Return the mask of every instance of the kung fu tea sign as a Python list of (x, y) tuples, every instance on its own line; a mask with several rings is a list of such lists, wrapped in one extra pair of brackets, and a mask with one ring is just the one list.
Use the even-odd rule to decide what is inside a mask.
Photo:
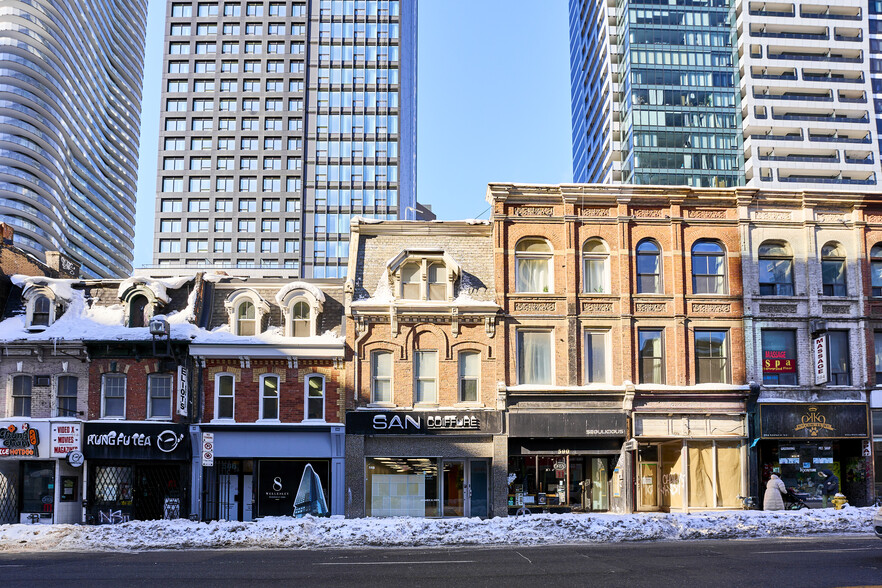
[(48, 457), (48, 451), (46, 445), (48, 438), (48, 423), (31, 423), (20, 421), (1, 421), (0, 426), (0, 458), (10, 457), (15, 458), (33, 458)]
[(87, 459), (139, 459), (162, 460), (184, 460), (190, 457), (188, 428), (184, 425), (152, 423), (84, 423), (83, 451)]
[(761, 437), (768, 438), (795, 439), (828, 439), (867, 438), (869, 433), (869, 426), (867, 405), (859, 403), (839, 404), (795, 404), (760, 404)]

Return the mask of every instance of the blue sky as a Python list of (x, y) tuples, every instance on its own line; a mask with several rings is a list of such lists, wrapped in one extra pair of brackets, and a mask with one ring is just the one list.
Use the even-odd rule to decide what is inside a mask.
[[(533, 0), (419, 0), (418, 95), (418, 200), (432, 206), (439, 219), (487, 218), (486, 183), (493, 181), (557, 183), (572, 181), (570, 138), (567, 8), (565, 0), (554, 0), (538, 3)], [(151, 263), (155, 193), (165, 0), (150, 0), (141, 131), (135, 253), (135, 267)]]

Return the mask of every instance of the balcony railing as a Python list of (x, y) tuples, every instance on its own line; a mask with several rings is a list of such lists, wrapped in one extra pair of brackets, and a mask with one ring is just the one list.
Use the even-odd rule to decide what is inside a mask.
[(861, 20), (862, 16), (860, 12), (855, 15), (821, 13), (801, 11), (800, 15), (804, 18), (830, 19), (839, 20)]
[(779, 94), (764, 94), (754, 91), (753, 96), (757, 99), (793, 100), (817, 101), (822, 102), (832, 102), (833, 98), (832, 94), (828, 95), (821, 95), (797, 93)]
[(803, 79), (806, 81), (831, 82), (844, 83), (863, 83), (864, 81), (863, 77), (855, 78), (849, 78), (833, 76), (803, 74)]
[(792, 135), (775, 135), (755, 134), (751, 134), (748, 138), (759, 140), (791, 141), (799, 141), (803, 140), (802, 134)]
[(811, 176), (793, 176), (785, 177), (779, 175), (779, 181), (783, 182), (802, 183), (815, 183), (838, 184), (861, 185), (875, 185), (876, 181), (875, 178), (870, 178), (863, 180), (847, 178), (830, 178)]
[(809, 134), (809, 141), (816, 142), (840, 142), (844, 143), (867, 144), (871, 142), (871, 140), (869, 136), (862, 138), (839, 137), (835, 136), (819, 135), (813, 135)]
[(779, 32), (757, 31), (751, 31), (750, 34), (752, 37), (775, 38), (801, 39), (816, 40), (829, 40), (829, 33), (795, 33)]
[(840, 117), (824, 115), (802, 115), (788, 114), (786, 115), (772, 115), (772, 119), (777, 120), (788, 120), (801, 121), (822, 122), (851, 123), (868, 123), (870, 119), (866, 116), (861, 118)]
[(748, 14), (756, 16), (773, 17), (795, 17), (796, 13), (793, 11), (785, 12), (787, 11), (775, 11), (755, 10), (751, 10)]
[(850, 57), (826, 55), (798, 53), (781, 53), (777, 54), (769, 54), (768, 59), (787, 60), (811, 61), (828, 62), (855, 63), (859, 64), (863, 62), (863, 57)]
[(813, 156), (798, 156), (794, 155), (782, 156), (758, 155), (758, 159), (762, 161), (794, 162), (806, 162), (829, 163), (838, 163), (839, 159), (838, 155), (825, 157)]

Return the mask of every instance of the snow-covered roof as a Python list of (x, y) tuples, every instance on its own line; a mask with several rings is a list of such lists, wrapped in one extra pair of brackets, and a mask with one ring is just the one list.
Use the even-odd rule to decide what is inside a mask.
[(22, 289), (23, 293), (36, 286), (45, 287), (49, 289), (57, 300), (62, 300), (67, 302), (71, 301), (74, 295), (72, 285), (81, 281), (70, 279), (57, 279), (40, 276), (28, 276), (17, 274), (11, 277), (12, 283)]
[(303, 290), (309, 292), (320, 304), (324, 304), (325, 300), (325, 295), (320, 289), (313, 285), (303, 281), (293, 281), (282, 287), (275, 296), (276, 303), (281, 306), (284, 306), (284, 301), (288, 294), (297, 290)]
[(117, 292), (120, 299), (124, 297), (125, 293), (131, 289), (138, 286), (143, 286), (147, 288), (152, 292), (156, 299), (161, 301), (165, 304), (169, 303), (171, 299), (167, 292), (169, 289), (174, 290), (179, 289), (189, 282), (195, 279), (195, 276), (182, 276), (173, 278), (159, 279), (139, 276), (125, 279), (120, 284)]

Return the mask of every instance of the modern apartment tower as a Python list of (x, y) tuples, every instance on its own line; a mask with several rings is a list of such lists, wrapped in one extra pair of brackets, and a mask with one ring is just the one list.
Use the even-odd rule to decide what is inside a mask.
[(129, 275), (132, 270), (139, 127), (147, 0), (35, 0), (0, 3), (0, 220), (15, 227), (14, 243), (44, 261), (46, 251), (59, 251), (78, 261), (85, 277), (109, 277)]
[(701, 0), (672, 0), (663, 4), (652, 0), (570, 0), (574, 181), (721, 186), (747, 185), (767, 188), (810, 189), (876, 185), (879, 172), (877, 123), (868, 98), (877, 90), (882, 94), (882, 82), (871, 83), (879, 68), (871, 66), (871, 53), (879, 50), (878, 1), (861, 0)]
[(774, 2), (742, 1), (737, 6), (745, 168), (745, 179), (748, 185), (794, 189), (849, 188), (862, 185), (876, 186), (880, 172), (877, 125), (872, 106), (872, 77), (878, 69), (871, 67), (871, 24), (867, 0), (791, 0)]
[(641, 184), (678, 184), (709, 187), (736, 186), (742, 182), (742, 152), (735, 49), (734, 0), (680, 0), (662, 3), (649, 0), (570, 0), (571, 74), (573, 129), (574, 178), (575, 182), (607, 182)]
[(879, 153), (882, 154), (882, 116), (882, 0), (868, 0), (869, 20), (868, 24), (869, 36), (869, 57), (871, 76), (870, 82), (873, 95), (873, 102), (876, 121), (877, 139), (879, 146)]
[(348, 256), (349, 220), (354, 216), (382, 219), (416, 218), (416, 0), (170, 0), (167, 9), (154, 260), (156, 265), (280, 269), (287, 275), (320, 278), (345, 277)]

